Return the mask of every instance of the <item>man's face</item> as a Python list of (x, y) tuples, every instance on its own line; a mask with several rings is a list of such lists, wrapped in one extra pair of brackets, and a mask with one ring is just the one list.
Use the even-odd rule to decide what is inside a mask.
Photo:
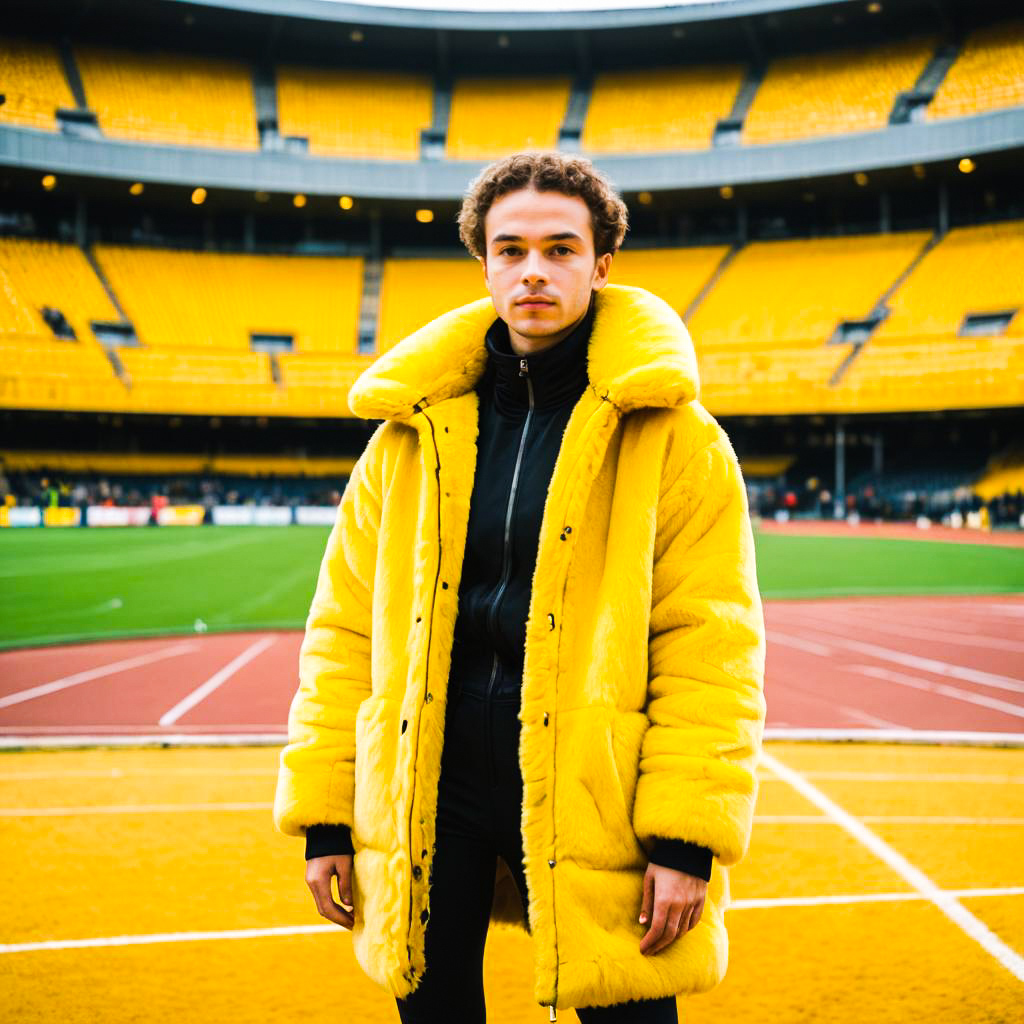
[(483, 262), (484, 277), (497, 314), (508, 325), (511, 347), (518, 354), (527, 355), (553, 346), (566, 337), (587, 312), (592, 290), (599, 290), (607, 283), (612, 254), (595, 257), (590, 209), (580, 197), (525, 189), (503, 195), (492, 204), (484, 219), (486, 253)]

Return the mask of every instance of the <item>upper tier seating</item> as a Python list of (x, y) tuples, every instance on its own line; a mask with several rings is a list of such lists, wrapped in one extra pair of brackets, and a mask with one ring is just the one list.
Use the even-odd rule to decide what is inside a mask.
[(710, 148), (717, 121), (729, 115), (743, 79), (743, 66), (726, 64), (680, 68), (603, 73), (596, 76), (581, 140), (583, 151), (593, 153), (646, 153)]
[(742, 136), (746, 144), (770, 143), (828, 135), (884, 130), (898, 93), (911, 88), (927, 64), (936, 46), (936, 39), (929, 35), (870, 47), (856, 47), (810, 55), (805, 54), (779, 58), (771, 62), (745, 119)]
[(284, 136), (305, 136), (309, 142), (309, 152), (315, 155), (413, 161), (419, 159), (421, 131), (431, 126), (433, 86), (428, 76), (294, 67), (277, 68), (278, 131)]
[(567, 77), (533, 78), (466, 78), (457, 80), (454, 86), (448, 131), (446, 155), (449, 159), (476, 160), (501, 156), (525, 149), (555, 149), (559, 131), (567, 113), (571, 80)]
[(242, 63), (183, 54), (146, 53), (81, 46), (74, 49), (89, 108), (96, 112), (101, 130), (109, 137), (149, 142), (257, 151), (259, 144), (250, 67)]
[(56, 112), (57, 108), (74, 108), (76, 104), (66, 79), (57, 50), (52, 44), (25, 39), (3, 38), (0, 42), (0, 90), (5, 98), (0, 108), (0, 124), (15, 124), (52, 132), (58, 130)]
[(957, 59), (949, 70), (926, 111), (927, 119), (965, 116), (987, 110), (1024, 105), (1024, 20), (1008, 23), (1004, 22), (978, 30), (968, 36)]

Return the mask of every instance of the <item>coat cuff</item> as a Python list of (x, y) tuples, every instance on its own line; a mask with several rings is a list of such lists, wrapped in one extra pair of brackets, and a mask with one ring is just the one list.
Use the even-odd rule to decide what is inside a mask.
[(696, 843), (682, 840), (657, 837), (654, 842), (654, 849), (648, 858), (651, 862), (696, 876), (710, 882), (712, 867), (713, 851)]
[(354, 851), (349, 827), (342, 824), (319, 824), (308, 826), (305, 833), (306, 837), (305, 860), (324, 856), (353, 855)]

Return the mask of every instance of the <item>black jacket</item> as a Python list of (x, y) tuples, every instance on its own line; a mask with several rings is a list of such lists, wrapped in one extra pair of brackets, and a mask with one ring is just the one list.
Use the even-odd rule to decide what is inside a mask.
[[(448, 690), (450, 698), (464, 688), (493, 696), (514, 696), (521, 688), (525, 646), (525, 633), (543, 509), (552, 472), (571, 411), (588, 384), (587, 351), (595, 310), (593, 298), (585, 316), (565, 340), (522, 358), (511, 349), (507, 325), (499, 318), (492, 324), (485, 339), (489, 362), (476, 387), (480, 407), (477, 468), (473, 487)], [(713, 851), (699, 845), (681, 840), (657, 839), (650, 860), (710, 880)], [(306, 830), (306, 858), (353, 852), (349, 830), (345, 825), (313, 825)]]

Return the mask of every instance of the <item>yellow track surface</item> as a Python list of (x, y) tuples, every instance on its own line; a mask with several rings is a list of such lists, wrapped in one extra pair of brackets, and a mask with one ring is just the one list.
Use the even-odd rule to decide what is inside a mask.
[[(349, 935), (318, 917), (304, 882), (301, 843), (274, 832), (270, 814), (278, 752), (275, 748), (15, 752), (0, 755), (0, 1000), (4, 1021), (121, 1022), (395, 1022), (394, 1001), (364, 976), (352, 957)], [(753, 840), (747, 857), (733, 872), (729, 974), (715, 992), (680, 1000), (680, 1019), (693, 1024), (780, 1022), (1006, 1022), (1022, 1020), (1024, 983), (1012, 973), (1024, 950), (1024, 750), (955, 747), (767, 743)], [(530, 939), (501, 931), (488, 940), (485, 973), (490, 1022), (542, 1022), (549, 1017), (530, 997)], [(1015, 890), (957, 897), (969, 915), (958, 924), (921, 890), (921, 877), (943, 890)], [(885, 860), (855, 833), (859, 822), (898, 856)], [(69, 940), (122, 938), (147, 937), (139, 943), (68, 946)], [(897, 871), (899, 855), (923, 876)], [(246, 930), (275, 928), (285, 934), (251, 935)], [(572, 1010), (560, 1010), (559, 1021), (577, 1020)]]

